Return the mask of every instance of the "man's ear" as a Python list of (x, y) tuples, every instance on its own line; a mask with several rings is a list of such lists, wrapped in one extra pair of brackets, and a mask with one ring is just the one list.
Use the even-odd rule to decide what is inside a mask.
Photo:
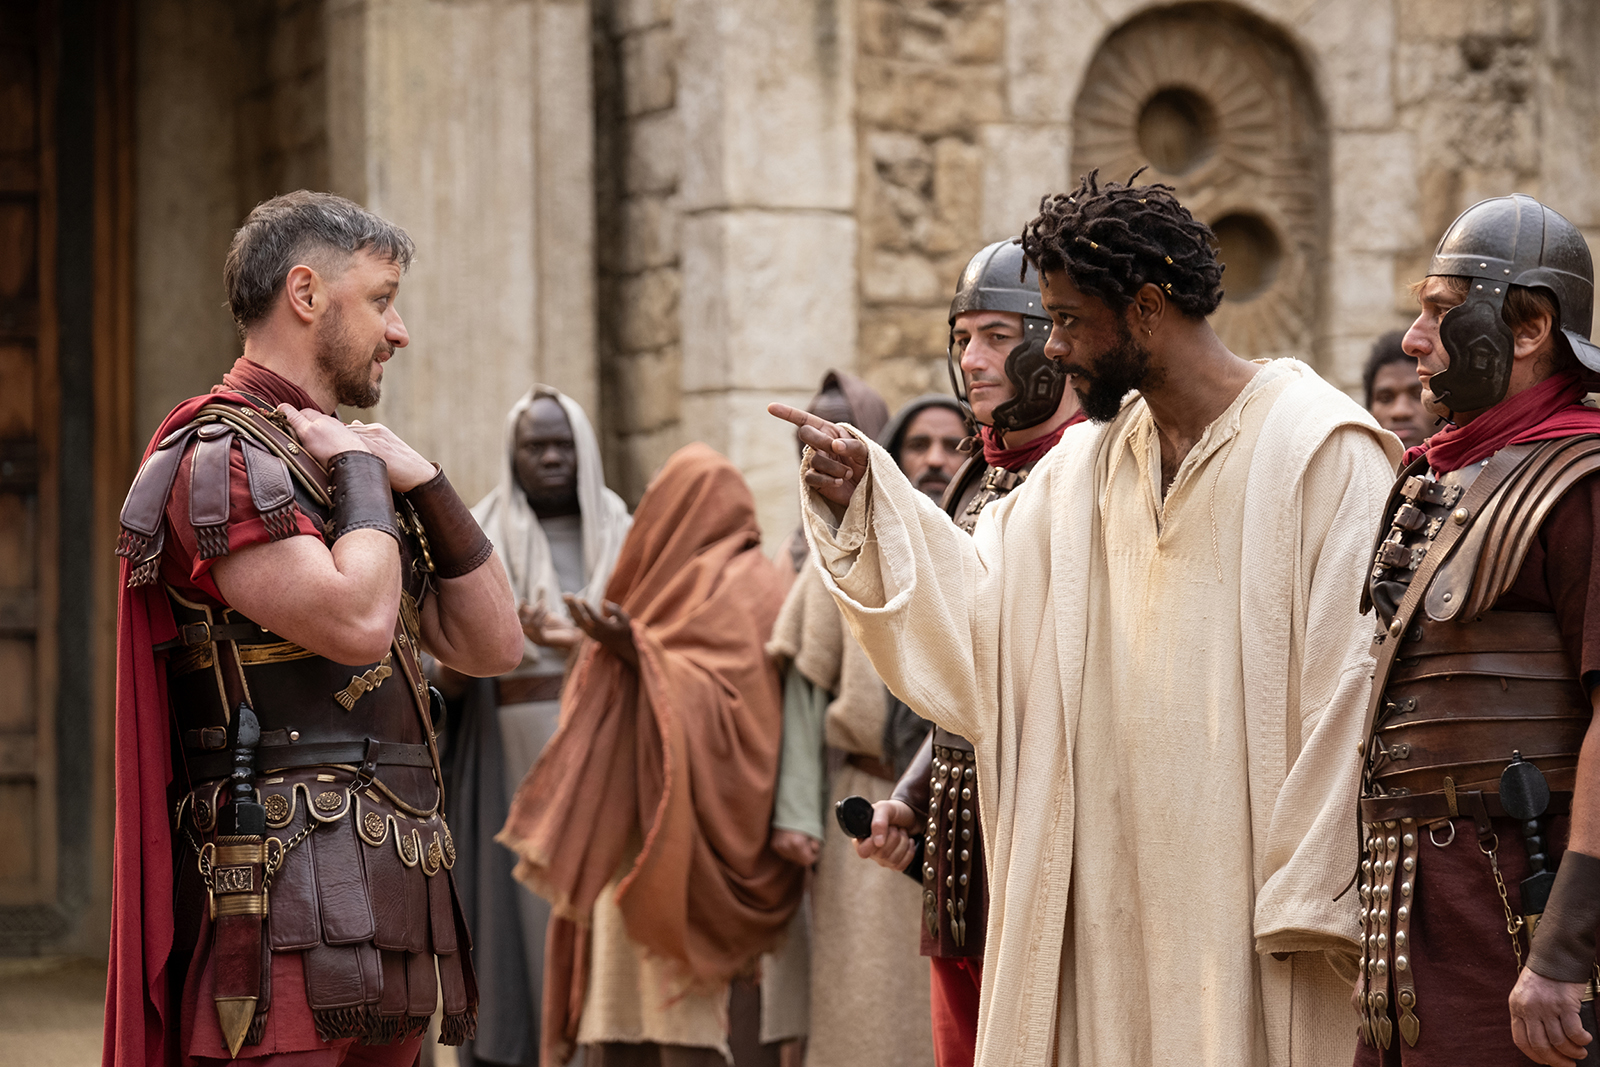
[(302, 264), (292, 267), (286, 278), (285, 295), (292, 313), (305, 324), (313, 323), (326, 300), (326, 292), (320, 276), (311, 268)]
[(1513, 353), (1514, 359), (1521, 360), (1540, 356), (1550, 349), (1552, 342), (1553, 319), (1551, 315), (1543, 312), (1515, 327), (1513, 331), (1514, 344)]
[(1152, 283), (1146, 282), (1135, 294), (1128, 310), (1128, 329), (1136, 336), (1142, 335), (1149, 336), (1160, 325), (1167, 307), (1166, 295), (1159, 287)]

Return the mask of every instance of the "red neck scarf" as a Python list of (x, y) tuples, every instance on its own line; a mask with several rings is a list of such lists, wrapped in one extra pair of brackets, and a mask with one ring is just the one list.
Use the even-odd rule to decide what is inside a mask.
[(1019, 470), (1029, 468), (1058, 443), (1067, 428), (1086, 420), (1081, 409), (1049, 434), (1013, 448), (1005, 448), (1001, 443), (1001, 436), (992, 426), (980, 426), (979, 430), (982, 443), (985, 462), (989, 465), (1008, 470)]
[(320, 405), (298, 385), (277, 373), (244, 357), (239, 357), (233, 366), (223, 377), (223, 384), (213, 388), (212, 393), (240, 391), (250, 394), (273, 405), (287, 403), (297, 408), (307, 408), (322, 410)]
[(1425, 453), (1430, 469), (1439, 474), (1467, 467), (1509, 445), (1549, 440), (1585, 433), (1600, 433), (1600, 411), (1580, 403), (1587, 390), (1575, 373), (1569, 372), (1554, 376), (1525, 391), (1495, 405), (1465, 425), (1448, 427), (1406, 452), (1403, 462), (1408, 463)]

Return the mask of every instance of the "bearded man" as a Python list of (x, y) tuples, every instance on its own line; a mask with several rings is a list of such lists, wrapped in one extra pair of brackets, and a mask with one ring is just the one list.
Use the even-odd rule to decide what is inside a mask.
[(1363, 606), (1377, 609), (1376, 667), (1363, 752), (1361, 902), (1365, 951), (1356, 999), (1362, 1022), (1357, 1064), (1470, 1067), (1535, 1062), (1563, 1067), (1595, 1055), (1593, 1018), (1580, 1022), (1582, 1002), (1593, 999), (1600, 895), (1600, 729), (1594, 725), (1595, 687), (1600, 680), (1600, 579), (1594, 567), (1600, 490), (1600, 413), (1582, 402), (1600, 370), (1600, 351), (1590, 341), (1594, 270), (1587, 243), (1573, 224), (1528, 195), (1486, 200), (1463, 213), (1445, 233), (1417, 293), (1421, 311), (1403, 341), (1417, 365), (1427, 408), (1451, 424), (1408, 452), (1380, 524)]
[(339, 197), (300, 190), (257, 205), (234, 238), (224, 270), (230, 306), (244, 339), (244, 354), (211, 393), (180, 403), (155, 434), (122, 511), (114, 906), (104, 1063), (411, 1064), (423, 1032), (442, 997), (444, 1041), (458, 1044), (473, 1032), (477, 992), (452, 874), (456, 848), (443, 816), (433, 706), (418, 658), (424, 650), (466, 675), (498, 675), (518, 662), (522, 641), (503, 566), (443, 473), (384, 426), (340, 423), (334, 407), (375, 405), (385, 365), (409, 338), (394, 301), (413, 246), (403, 230)]
[[(947, 365), (954, 385), (980, 428), (981, 452), (966, 460), (943, 499), (944, 508), (965, 532), (972, 533), (982, 512), (1024, 483), (1033, 467), (1083, 416), (1062, 368), (1043, 353), (1051, 327), (1019, 243), (1003, 240), (981, 250), (964, 270), (950, 309), (950, 342)], [(873, 835), (857, 845), (858, 854), (892, 869), (905, 869), (915, 853), (911, 830), (925, 823), (923, 866), (917, 873), (923, 882), (922, 954), (930, 957), (935, 1054), (937, 1067), (972, 1067), (977, 1035), (988, 895), (982, 836), (975, 825), (961, 826), (947, 806), (931, 802), (947, 785), (953, 768), (972, 811), (980, 811), (972, 742), (944, 728), (931, 729), (889, 798), (875, 803)], [(895, 697), (891, 723), (898, 708), (910, 709)]]
[(1353, 402), (1291, 358), (1254, 364), (1231, 353), (1206, 322), (1223, 295), (1212, 235), (1163, 185), (1106, 185), (1090, 175), (1072, 195), (1047, 197), (1021, 237), (1052, 326), (1045, 352), (1067, 371), (1091, 424), (1070, 429), (1016, 492), (984, 511), (970, 537), (906, 483), (881, 450), (856, 434), (777, 404), (770, 411), (804, 426), (807, 527), (816, 562), (876, 669), (902, 699), (975, 744), (977, 810), (950, 776), (937, 800), (955, 826), (982, 826), (991, 882), (976, 1063), (1034, 1066), (1105, 1063), (1335, 1064), (1348, 1055), (1347, 1025), (1338, 1021), (1356, 954), (1356, 902), (1334, 902), (1355, 860), (1352, 844), (1329, 847), (1356, 798), (1352, 759), (1371, 659), (1354, 605), (1368, 548), (1358, 528), (1378, 515), (1398, 444)]

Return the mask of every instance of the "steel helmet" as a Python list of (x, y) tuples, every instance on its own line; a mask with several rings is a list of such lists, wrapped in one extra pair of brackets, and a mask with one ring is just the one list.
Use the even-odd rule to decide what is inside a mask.
[(1023, 338), (1007, 356), (1003, 370), (1015, 389), (1015, 396), (996, 407), (992, 424), (1001, 431), (1019, 430), (1044, 422), (1057, 412), (1069, 378), (1058, 364), (1043, 354), (1052, 323), (1043, 311), (1035, 272), (1026, 259), (1019, 242), (1012, 238), (988, 245), (974, 256), (963, 271), (949, 313), (951, 331), (947, 352), (947, 366), (955, 393), (970, 416), (970, 408), (954, 344), (953, 323), (961, 313), (980, 310), (1012, 312), (1023, 316)]

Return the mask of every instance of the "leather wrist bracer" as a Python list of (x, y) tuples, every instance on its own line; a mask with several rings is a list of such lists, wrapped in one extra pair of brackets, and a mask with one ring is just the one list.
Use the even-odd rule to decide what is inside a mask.
[(404, 493), (424, 528), (435, 574), (441, 578), (454, 578), (466, 575), (481, 566), (493, 552), (493, 546), (442, 470), (438, 469), (434, 478)]
[(327, 532), (329, 544), (353, 530), (368, 529), (380, 530), (400, 541), (400, 536), (395, 524), (395, 513), (385, 461), (377, 455), (362, 450), (352, 450), (333, 455), (328, 464), (332, 513)]
[(1593, 976), (1596, 963), (1596, 932), (1600, 927), (1600, 858), (1568, 849), (1562, 857), (1552, 890), (1532, 943), (1528, 965), (1535, 973), (1553, 980), (1568, 982), (1585, 982)]

